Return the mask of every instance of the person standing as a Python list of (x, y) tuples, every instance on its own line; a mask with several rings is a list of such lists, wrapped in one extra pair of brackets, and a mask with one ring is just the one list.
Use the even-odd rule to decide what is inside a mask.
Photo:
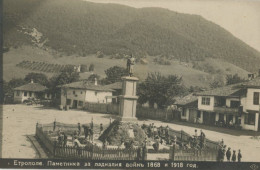
[(236, 160), (236, 152), (237, 151), (233, 150), (232, 159), (233, 162), (237, 161)]
[(89, 127), (88, 126), (84, 126), (84, 131), (85, 139), (87, 139), (89, 135)]
[(100, 136), (103, 132), (103, 126), (101, 122), (100, 127)]
[(222, 149), (221, 157), (222, 161), (223, 162), (225, 158), (226, 150), (226, 145), (224, 145)]
[(200, 141), (201, 147), (202, 149), (205, 145), (205, 133), (201, 130)]
[(198, 135), (197, 130), (198, 129), (195, 129), (195, 133), (194, 137), (197, 138)]
[(78, 127), (79, 137), (81, 133), (81, 126), (79, 122), (78, 125)]
[(241, 150), (239, 148), (238, 153), (238, 162), (241, 162), (242, 154), (241, 155)]
[(90, 125), (90, 127), (93, 131), (94, 126), (93, 119), (93, 117), (92, 117)]
[(67, 134), (66, 136), (65, 132), (63, 132), (63, 146), (64, 148), (67, 144)]
[(231, 153), (231, 148), (229, 147), (226, 153), (227, 162), (228, 160), (230, 163)]
[(93, 141), (93, 129), (90, 128), (89, 131), (89, 140)]

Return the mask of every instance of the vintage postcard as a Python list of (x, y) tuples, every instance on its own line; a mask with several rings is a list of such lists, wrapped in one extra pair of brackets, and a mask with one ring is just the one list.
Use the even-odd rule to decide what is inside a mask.
[(0, 141), (0, 168), (49, 168), (122, 169), (126, 168), (143, 169), (157, 168), (194, 169), (249, 169), (256, 170), (260, 168), (260, 10), (260, 0), (2, 0), (2, 66), (3, 71), (1, 87), (2, 93)]

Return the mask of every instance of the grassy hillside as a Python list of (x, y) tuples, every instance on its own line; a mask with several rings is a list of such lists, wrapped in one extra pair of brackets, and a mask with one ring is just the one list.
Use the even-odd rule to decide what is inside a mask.
[[(123, 67), (126, 67), (126, 63), (125, 59), (111, 59), (107, 57), (103, 58), (98, 58), (94, 55), (89, 55), (86, 57), (79, 57), (75, 55), (60, 57), (58, 53), (55, 53), (41, 49), (42, 48), (27, 46), (23, 46), (16, 49), (11, 48), (9, 52), (4, 53), (3, 61), (4, 73), (3, 78), (7, 81), (13, 78), (24, 78), (25, 75), (31, 72), (38, 72), (33, 70), (22, 69), (15, 65), (19, 63), (24, 60), (32, 61), (36, 61), (55, 64), (71, 64), (76, 65), (81, 64), (85, 64), (89, 66), (92, 62), (95, 66), (94, 73), (101, 75), (101, 77), (105, 77), (104, 69), (105, 70), (115, 65)], [(192, 65), (176, 60), (171, 60), (171, 65), (159, 65), (153, 62), (153, 57), (147, 57), (148, 63), (147, 65), (143, 65), (139, 63), (135, 66), (135, 75), (137, 76), (142, 80), (144, 80), (149, 72), (153, 72), (155, 71), (160, 72), (164, 75), (176, 74), (183, 77), (184, 83), (187, 87), (192, 86), (208, 87), (210, 82), (214, 81), (215, 78), (219, 78), (220, 75), (231, 74), (239, 73), (239, 76), (246, 77), (248, 72), (240, 68), (228, 63), (213, 59), (205, 60), (203, 64), (212, 64), (211, 66), (219, 69), (221, 73), (211, 74), (206, 73), (192, 68)], [(81, 79), (85, 79), (92, 74), (89, 72), (85, 73), (80, 73)], [(43, 72), (49, 77), (53, 76), (56, 73), (49, 73)]]
[[(169, 10), (158, 8), (149, 8), (137, 9), (120, 5), (110, 4), (97, 4), (79, 0), (4, 0), (4, 43), (6, 47), (18, 47), (25, 44), (36, 44), (45, 49), (53, 49), (60, 52), (60, 54), (70, 56), (76, 54), (80, 56), (88, 56), (102, 50), (105, 55), (126, 54), (133, 53), (140, 58), (145, 54), (149, 56), (165, 55), (177, 60), (189, 62), (194, 61), (205, 61), (205, 59), (211, 58), (228, 62), (249, 71), (255, 71), (259, 68), (260, 62), (260, 56), (259, 52), (250, 47), (219, 26), (196, 15), (181, 14)], [(174, 67), (172, 66), (163, 66), (166, 67)]]

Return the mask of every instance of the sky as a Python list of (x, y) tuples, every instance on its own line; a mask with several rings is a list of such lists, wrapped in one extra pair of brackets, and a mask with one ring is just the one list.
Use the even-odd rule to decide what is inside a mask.
[(121, 4), (137, 8), (150, 7), (157, 7), (166, 8), (170, 10), (182, 13), (195, 14), (200, 15), (206, 19), (215, 23), (219, 25), (224, 28), (235, 36), (243, 41), (252, 47), (260, 51), (260, 0), (87, 0), (87, 1), (99, 3), (112, 3)]

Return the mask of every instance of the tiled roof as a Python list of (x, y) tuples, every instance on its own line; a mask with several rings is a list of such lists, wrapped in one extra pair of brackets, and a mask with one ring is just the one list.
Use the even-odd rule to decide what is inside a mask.
[(118, 90), (122, 89), (122, 82), (116, 82), (111, 84), (105, 85), (106, 88), (115, 89), (113, 90)]
[(260, 78), (258, 78), (260, 77), (256, 78), (252, 80), (242, 83), (241, 84), (242, 87), (251, 87), (260, 88)]
[(44, 86), (38, 83), (30, 83), (16, 88), (14, 90), (29, 91), (35, 92), (39, 92), (47, 90), (48, 89)]
[(197, 101), (197, 99), (198, 101), (197, 96), (193, 95), (193, 93), (190, 94), (186, 96), (182, 97), (180, 97), (176, 98), (176, 100), (175, 104), (180, 105), (186, 105)]
[(101, 85), (96, 85), (93, 83), (92, 83), (85, 81), (78, 81), (80, 82), (75, 82), (68, 84), (63, 85), (62, 87), (65, 87), (77, 89), (83, 89), (97, 91), (113, 91), (112, 89)]
[(250, 87), (259, 88), (260, 88), (260, 78), (255, 78), (255, 79), (248, 81), (240, 83), (234, 84), (227, 86), (221, 87), (214, 89), (197, 93), (196, 95), (205, 96), (239, 96), (240, 92), (244, 93), (241, 90), (241, 89)]

